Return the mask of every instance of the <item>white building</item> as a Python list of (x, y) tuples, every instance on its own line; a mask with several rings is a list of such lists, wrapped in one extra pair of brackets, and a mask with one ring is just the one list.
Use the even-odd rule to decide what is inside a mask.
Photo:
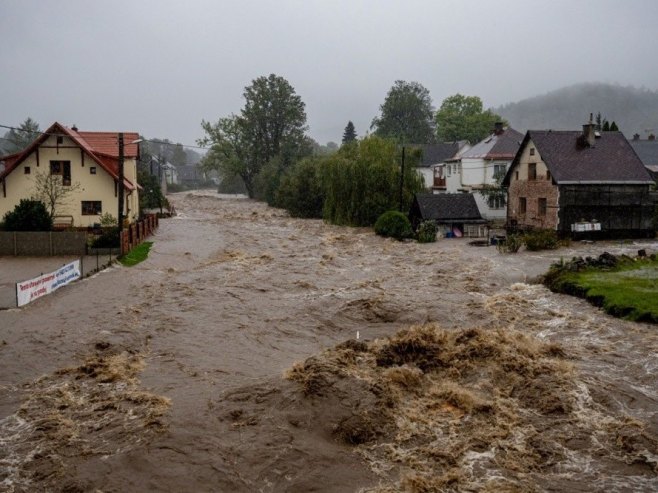
[(504, 176), (518, 149), (523, 138), (523, 134), (511, 128), (503, 128), (502, 124), (497, 123), (494, 132), (483, 140), (461, 154), (459, 158), (448, 160), (445, 164), (446, 191), (450, 193), (462, 192), (473, 193), (479, 210), (483, 217), (488, 220), (506, 220), (506, 206), (503, 194), (488, 199), (478, 191), (487, 186), (496, 186)]

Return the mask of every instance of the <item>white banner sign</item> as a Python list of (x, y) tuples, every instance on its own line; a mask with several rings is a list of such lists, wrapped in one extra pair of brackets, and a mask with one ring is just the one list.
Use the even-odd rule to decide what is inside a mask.
[(50, 293), (62, 286), (67, 284), (81, 277), (80, 268), (80, 261), (77, 260), (63, 266), (57, 270), (51, 273), (42, 275), (36, 278), (22, 282), (16, 283), (17, 297), (17, 306), (23, 306), (34, 300)]

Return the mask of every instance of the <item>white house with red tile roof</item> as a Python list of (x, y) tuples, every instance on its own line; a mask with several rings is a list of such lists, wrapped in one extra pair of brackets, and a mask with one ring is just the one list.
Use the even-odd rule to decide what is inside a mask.
[[(102, 213), (110, 213), (116, 218), (118, 214), (119, 178), (119, 155), (118, 132), (79, 132), (75, 127), (69, 128), (56, 122), (45, 131), (29, 146), (19, 153), (0, 157), (0, 220), (8, 212), (13, 210), (20, 200), (35, 196), (35, 176), (40, 173), (62, 176), (62, 184), (72, 187), (72, 192), (66, 199), (66, 203), (57, 208), (55, 222), (69, 224), (75, 227), (85, 227), (98, 223)], [(138, 145), (134, 143), (140, 136), (134, 132), (124, 132), (124, 216), (132, 223), (139, 216), (137, 173)]]

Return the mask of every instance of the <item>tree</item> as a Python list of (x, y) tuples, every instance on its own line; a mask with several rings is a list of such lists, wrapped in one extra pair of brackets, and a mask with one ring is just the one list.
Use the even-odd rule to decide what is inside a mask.
[(437, 136), (439, 141), (446, 142), (462, 140), (467, 140), (473, 144), (477, 143), (491, 133), (496, 122), (506, 122), (498, 115), (489, 110), (483, 110), (483, 104), (480, 98), (476, 96), (466, 96), (458, 94), (445, 98), (436, 114)]
[(270, 76), (257, 78), (244, 90), (245, 105), (240, 114), (220, 119), (215, 125), (202, 120), (202, 127), (206, 133), (205, 137), (199, 140), (199, 145), (211, 145), (210, 158), (204, 161), (204, 167), (212, 166), (219, 171), (222, 176), (240, 176), (244, 182), (250, 197), (255, 197), (255, 179), (264, 167), (277, 155), (280, 159), (282, 171), (302, 155), (310, 151), (305, 135), (306, 121), (305, 105), (290, 84), (282, 77), (271, 74)]
[(605, 119), (601, 130), (604, 132), (609, 132), (610, 130), (610, 125), (608, 121), (606, 120)]
[[(322, 168), (322, 180), (325, 196), (323, 211), (324, 219), (335, 224), (359, 226), (372, 226), (380, 215), (389, 210), (398, 209), (399, 203), (401, 150), (393, 141), (373, 136), (359, 140), (356, 145), (344, 146), (336, 153), (328, 158)], [(404, 169), (403, 190), (403, 209), (408, 210), (415, 193), (424, 188), (422, 177), (416, 172), (415, 165), (420, 159), (420, 152), (408, 152)]]
[(9, 130), (5, 135), (3, 139), (5, 141), (4, 148), (7, 153), (16, 153), (28, 147), (41, 133), (38, 123), (29, 116), (24, 122), (20, 124), (18, 128)]
[(373, 119), (370, 129), (375, 128), (375, 135), (385, 138), (392, 138), (401, 143), (425, 144), (434, 142), (435, 138), (432, 101), (428, 89), (416, 82), (407, 82), (399, 80), (393, 84), (380, 108), (381, 115)]
[(35, 188), (34, 193), (35, 198), (43, 202), (49, 211), (51, 219), (55, 217), (60, 208), (68, 204), (71, 195), (82, 187), (78, 181), (69, 185), (64, 185), (62, 176), (45, 172), (39, 172), (35, 174), (34, 183)]
[(615, 121), (613, 121), (610, 125), (610, 131), (619, 131), (619, 129)]
[(12, 212), (7, 212), (3, 218), (5, 231), (51, 231), (53, 223), (52, 218), (42, 201), (31, 199), (21, 199)]
[(277, 202), (294, 217), (311, 218), (322, 218), (324, 198), (324, 191), (322, 187), (321, 168), (323, 162), (322, 158), (304, 158), (291, 167), (282, 177), (280, 185), (277, 191)]
[(357, 136), (354, 125), (352, 121), (348, 121), (348, 124), (346, 125), (342, 139), (342, 144), (348, 144), (356, 140)]

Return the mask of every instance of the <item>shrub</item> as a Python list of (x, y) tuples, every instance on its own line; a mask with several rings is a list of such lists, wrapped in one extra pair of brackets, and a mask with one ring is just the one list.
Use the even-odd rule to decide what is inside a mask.
[(118, 224), (117, 220), (111, 213), (107, 212), (102, 214), (101, 215), (99, 219), (101, 227), (107, 228), (110, 227), (117, 226)]
[(306, 158), (293, 165), (282, 177), (277, 193), (277, 203), (288, 211), (292, 217), (311, 218), (322, 218), (324, 197), (320, 174), (321, 161), (313, 158)]
[(431, 220), (426, 220), (421, 222), (418, 228), (417, 234), (417, 238), (420, 243), (424, 243), (435, 242), (438, 229), (435, 221)]
[(374, 227), (375, 233), (381, 236), (394, 238), (398, 240), (402, 240), (413, 236), (413, 231), (410, 222), (406, 216), (400, 212), (396, 211), (387, 211), (380, 216), (375, 223)]
[(111, 227), (104, 229), (102, 234), (95, 239), (92, 244), (92, 248), (119, 248), (120, 244), (119, 233), (119, 227)]
[(523, 244), (523, 236), (516, 234), (510, 234), (503, 240), (497, 242), (497, 248), (500, 253), (517, 253)]
[(526, 233), (524, 237), (524, 241), (527, 250), (536, 251), (550, 249), (557, 249), (559, 242), (556, 231), (545, 229), (540, 230), (537, 230)]
[(52, 229), (53, 221), (43, 202), (37, 200), (27, 199), (21, 199), (18, 205), (11, 211), (6, 213), (4, 217), (4, 228), (8, 231), (49, 231)]

